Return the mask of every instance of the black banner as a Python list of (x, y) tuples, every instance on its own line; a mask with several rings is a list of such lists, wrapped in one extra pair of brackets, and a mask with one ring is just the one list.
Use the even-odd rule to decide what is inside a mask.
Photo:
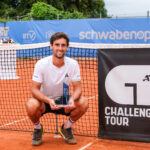
[(100, 124), (99, 137), (102, 138), (123, 140), (142, 141), (146, 142), (150, 142), (150, 49), (143, 49), (109, 49), (99, 50), (98, 58), (99, 82), (99, 109), (100, 113), (99, 114)]

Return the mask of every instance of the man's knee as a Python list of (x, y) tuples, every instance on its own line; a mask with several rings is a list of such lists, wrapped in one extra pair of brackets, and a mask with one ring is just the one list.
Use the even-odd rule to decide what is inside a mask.
[(88, 99), (84, 98), (86, 97), (81, 97), (77, 105), (77, 107), (79, 107), (81, 112), (84, 113), (87, 111), (88, 107)]
[(36, 113), (39, 108), (40, 110), (41, 103), (37, 100), (33, 98), (30, 98), (26, 104), (26, 108), (28, 115), (32, 115), (31, 116), (35, 114)]

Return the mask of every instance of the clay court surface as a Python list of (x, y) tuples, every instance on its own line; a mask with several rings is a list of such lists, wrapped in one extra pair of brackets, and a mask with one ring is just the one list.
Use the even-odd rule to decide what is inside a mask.
[(149, 150), (150, 148), (150, 144), (148, 143), (136, 142), (120, 141), (110, 140), (100, 139), (93, 137), (75, 136), (78, 142), (76, 145), (68, 145), (68, 144), (64, 142), (63, 138), (54, 138), (55, 135), (53, 134), (49, 134), (47, 133), (43, 135), (43, 144), (39, 146), (34, 147), (31, 145), (32, 133), (28, 132), (23, 132), (9, 131), (5, 131), (1, 130), (0, 133), (0, 149), (3, 150), (85, 150), (83, 149), (88, 150)]
[[(57, 131), (56, 124), (56, 116), (53, 114), (46, 114), (41, 120), (45, 128), (47, 133), (44, 134), (43, 139), (43, 145), (36, 147), (31, 146), (33, 126), (30, 120), (28, 119), (25, 108), (25, 103), (31, 96), (30, 90), (34, 64), (37, 62), (34, 60), (18, 60), (17, 62), (16, 75), (20, 78), (15, 80), (0, 80), (0, 100), (1, 98), (0, 105), (0, 150), (46, 150), (85, 150), (83, 149), (90, 150), (146, 150), (150, 149), (150, 144), (148, 143), (136, 142), (120, 141), (101, 139), (97, 139), (98, 133), (99, 124), (98, 109), (98, 79), (97, 62), (96, 60), (90, 61), (79, 61), (81, 72), (82, 79), (83, 95), (89, 99), (89, 108), (85, 115), (73, 126), (73, 132), (78, 142), (76, 145), (69, 145), (64, 142), (63, 138), (55, 138), (56, 132)], [(66, 119), (66, 118), (60, 115), (59, 114), (58, 119), (57, 125), (59, 128)], [(12, 130), (18, 130), (16, 131), (10, 131)]]

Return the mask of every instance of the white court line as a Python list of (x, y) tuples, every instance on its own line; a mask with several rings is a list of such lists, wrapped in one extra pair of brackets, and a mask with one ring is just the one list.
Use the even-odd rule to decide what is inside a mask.
[(89, 97), (88, 100), (91, 99), (92, 99), (98, 96), (99, 95), (94, 95), (96, 96)]
[(82, 147), (79, 149), (77, 150), (83, 150), (92, 145), (94, 143), (88, 143), (88, 144), (83, 147)]
[(0, 128), (3, 127), (11, 125), (15, 123), (17, 123), (21, 121), (23, 121), (29, 119), (29, 117), (25, 117), (27, 118), (22, 118), (22, 119), (11, 122), (0, 126)]
[[(83, 147), (77, 150), (83, 150), (92, 145), (94, 143), (91, 143), (93, 142), (89, 143)], [(92, 99), (98, 96), (99, 95), (94, 95), (96, 96), (89, 97), (88, 100), (91, 99)]]
[[(22, 118), (22, 119), (11, 122), (0, 126), (0, 128), (11, 125), (15, 123), (16, 123), (29, 119), (29, 117), (25, 117), (27, 118)], [(94, 95), (96, 96), (89, 97), (88, 100), (91, 99), (92, 99), (98, 96), (99, 95)]]

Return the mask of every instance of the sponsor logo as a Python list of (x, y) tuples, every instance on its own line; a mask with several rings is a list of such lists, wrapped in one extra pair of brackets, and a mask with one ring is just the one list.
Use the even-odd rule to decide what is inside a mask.
[(34, 41), (36, 37), (36, 33), (32, 30), (28, 31), (27, 33), (23, 33), (23, 39), (29, 41)]
[(9, 27), (0, 27), (0, 36), (3, 37), (8, 37)]
[(149, 30), (145, 31), (139, 30), (141, 31), (134, 31), (136, 30), (129, 31), (125, 30), (127, 31), (114, 30), (116, 31), (106, 31), (98, 32), (94, 30), (90, 30), (85, 32), (80, 32), (79, 35), (79, 39), (82, 40), (86, 39), (87, 40), (141, 40), (145, 42), (149, 41), (150, 39), (150, 32)]
[(69, 77), (68, 73), (66, 73), (65, 78)]
[(46, 37), (46, 39), (50, 39), (50, 38), (54, 33), (54, 31), (50, 31), (52, 30), (48, 31), (47, 31), (45, 35)]
[(121, 65), (114, 68), (107, 74), (105, 82), (105, 88), (108, 95), (111, 99), (113, 101), (119, 104), (126, 105), (150, 105), (150, 99), (149, 101), (150, 95), (150, 65)]

